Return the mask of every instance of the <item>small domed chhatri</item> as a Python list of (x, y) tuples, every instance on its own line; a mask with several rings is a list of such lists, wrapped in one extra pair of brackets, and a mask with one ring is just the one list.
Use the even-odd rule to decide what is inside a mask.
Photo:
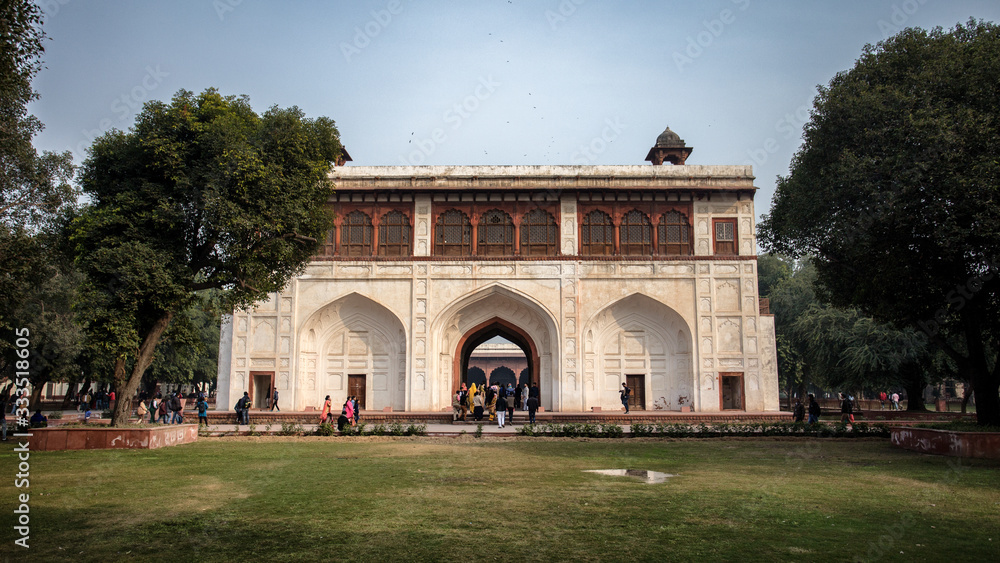
[(679, 137), (680, 136), (668, 127), (657, 137), (655, 145), (650, 150), (645, 159), (655, 165), (662, 165), (665, 161), (675, 165), (683, 165), (694, 148), (685, 146), (685, 141)]

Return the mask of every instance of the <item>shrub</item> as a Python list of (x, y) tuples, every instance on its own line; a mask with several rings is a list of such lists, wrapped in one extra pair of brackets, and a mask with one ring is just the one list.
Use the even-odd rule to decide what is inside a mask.
[(476, 430), (474, 434), (475, 438), (481, 438), (483, 434), (483, 430), (484, 426), (483, 424), (477, 424), (477, 426)]
[(426, 435), (426, 424), (418, 424), (412, 423), (407, 426), (405, 431), (406, 435)]
[(324, 436), (333, 436), (336, 432), (335, 428), (332, 424), (328, 423), (322, 423), (316, 428), (315, 432), (317, 435)]
[(281, 422), (281, 430), (277, 433), (280, 435), (289, 436), (302, 434), (304, 430), (303, 426), (294, 422)]
[(366, 423), (360, 423), (355, 426), (345, 426), (343, 431), (341, 431), (341, 436), (360, 436), (365, 434)]
[(619, 438), (623, 436), (623, 431), (622, 427), (616, 424), (611, 423), (607, 424), (600, 424), (600, 436), (608, 438)]

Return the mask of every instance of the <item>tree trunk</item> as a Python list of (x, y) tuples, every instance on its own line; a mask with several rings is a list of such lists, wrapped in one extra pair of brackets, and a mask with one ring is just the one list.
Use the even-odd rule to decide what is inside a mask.
[(131, 413), (132, 400), (141, 382), (143, 374), (152, 362), (156, 346), (172, 320), (173, 312), (167, 312), (151, 326), (144, 336), (141, 344), (137, 352), (131, 375), (126, 378), (125, 371), (125, 356), (120, 357), (115, 363), (115, 388), (121, 390), (121, 394), (116, 403), (112, 418), (111, 427), (118, 427), (128, 423)]
[(67, 410), (72, 406), (74, 397), (75, 397), (78, 382), (74, 380), (75, 381), (70, 382), (61, 405), (61, 410)]
[(42, 392), (47, 381), (42, 381), (37, 383), (33, 382), (31, 383), (32, 390), (29, 402), (29, 410), (36, 410), (41, 409), (41, 398)]
[(970, 400), (973, 395), (974, 389), (970, 381), (965, 381), (963, 387), (963, 398), (961, 404), (961, 414), (967, 414), (967, 407)]
[(924, 404), (923, 393), (926, 383), (922, 378), (908, 378), (904, 385), (907, 395), (907, 411), (927, 412), (927, 410)]
[(1000, 426), (1000, 393), (998, 393), (998, 381), (985, 367), (974, 370), (971, 379), (976, 398), (977, 422), (979, 426)]

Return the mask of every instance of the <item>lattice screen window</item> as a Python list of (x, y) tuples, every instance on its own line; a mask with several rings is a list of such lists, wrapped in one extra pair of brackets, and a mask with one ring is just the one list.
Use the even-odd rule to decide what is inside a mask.
[(411, 252), (411, 228), (407, 216), (398, 210), (394, 210), (382, 215), (379, 224), (379, 247), (378, 254), (384, 256), (409, 256)]
[(620, 246), (622, 255), (652, 255), (652, 226), (647, 215), (637, 210), (632, 210), (625, 214), (620, 225)]
[(345, 256), (370, 256), (372, 252), (373, 227), (370, 216), (361, 211), (353, 211), (345, 217), (341, 227), (341, 254)]
[(522, 217), (520, 228), (520, 254), (527, 256), (534, 256), (557, 255), (558, 229), (554, 218), (547, 212), (541, 209), (536, 209), (529, 212)]
[(477, 255), (514, 255), (514, 226), (510, 215), (500, 210), (494, 209), (482, 214), (478, 226)]
[(718, 219), (714, 221), (715, 241), (715, 254), (720, 255), (736, 255), (736, 236), (735, 219)]
[(438, 217), (435, 229), (435, 255), (444, 256), (463, 256), (471, 254), (471, 243), (472, 229), (468, 216), (458, 210), (450, 209)]
[(691, 234), (691, 228), (685, 214), (675, 211), (671, 211), (664, 214), (660, 219), (658, 226), (658, 249), (660, 254), (669, 255), (692, 255)]
[(614, 253), (614, 228), (611, 216), (601, 210), (595, 210), (586, 215), (581, 227), (581, 255), (610, 255)]

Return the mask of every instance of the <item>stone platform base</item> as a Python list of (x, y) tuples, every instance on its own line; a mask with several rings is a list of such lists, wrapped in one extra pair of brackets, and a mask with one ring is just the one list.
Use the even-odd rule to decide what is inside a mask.
[[(541, 424), (581, 422), (626, 424), (641, 423), (654, 423), (747, 422), (751, 421), (760, 422), (792, 421), (792, 414), (788, 412), (754, 412), (734, 411), (691, 413), (668, 411), (652, 411), (632, 410), (627, 416), (622, 410), (614, 411), (586, 412), (537, 412), (536, 422)], [(361, 410), (360, 420), (367, 424), (400, 422), (431, 423), (452, 423), (452, 412), (390, 412)], [(302, 424), (319, 424), (319, 412), (275, 412), (250, 410), (250, 423), (260, 426), (268, 424), (279, 425), (283, 422)], [(209, 425), (236, 424), (235, 413), (208, 411)], [(513, 423), (522, 423), (528, 416), (526, 411), (515, 411)], [(471, 412), (467, 418), (471, 420)]]
[(96, 426), (83, 428), (63, 428), (59, 427), (30, 430), (29, 447), (31, 451), (75, 450), (94, 449), (153, 449), (193, 442), (197, 440), (199, 427), (195, 424), (157, 426), (146, 428), (113, 428)]
[(924, 428), (902, 427), (894, 427), (890, 429), (891, 435), (891, 443), (895, 446), (923, 453), (961, 457), (1000, 459), (1000, 433), (992, 432), (958, 432)]

